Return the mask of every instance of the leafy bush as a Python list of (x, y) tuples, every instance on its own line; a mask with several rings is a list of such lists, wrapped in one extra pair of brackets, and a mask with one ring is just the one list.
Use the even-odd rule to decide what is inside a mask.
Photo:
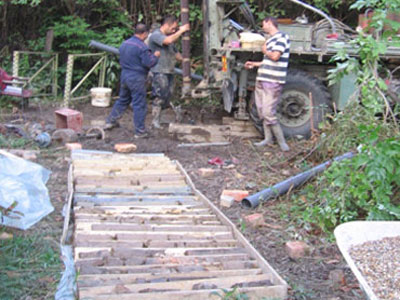
[[(381, 128), (369, 125), (360, 125), (360, 138), (367, 142), (358, 148), (360, 152), (351, 159), (336, 162), (319, 178), (315, 184), (307, 186), (303, 193), (304, 198), (298, 198), (297, 204), (302, 202), (304, 211), (302, 216), (306, 222), (319, 227), (325, 231), (329, 231), (342, 222), (364, 219), (371, 220), (400, 220), (400, 142), (395, 138), (379, 139)], [(316, 201), (308, 201), (303, 199), (316, 199)]]
[(352, 7), (358, 9), (370, 7), (374, 7), (374, 18), (371, 26), (376, 29), (375, 36), (369, 35), (360, 31), (358, 36), (350, 42), (350, 46), (357, 51), (357, 56), (350, 56), (343, 47), (334, 58), (338, 66), (330, 73), (330, 79), (334, 81), (342, 78), (344, 74), (354, 73), (357, 77), (356, 82), (358, 89), (348, 107), (335, 118), (335, 123), (331, 125), (327, 124), (321, 140), (318, 155), (324, 159), (336, 156), (348, 151), (357, 149), (358, 154), (352, 159), (336, 162), (313, 183), (307, 186), (296, 198), (291, 212), (302, 216), (301, 221), (306, 228), (318, 227), (325, 231), (330, 231), (340, 223), (355, 220), (400, 220), (400, 134), (398, 122), (396, 117), (397, 110), (387, 93), (390, 88), (385, 80), (390, 72), (382, 62), (380, 56), (385, 53), (389, 43), (396, 43), (399, 39), (389, 33), (379, 34), (385, 24), (387, 12), (399, 7), (398, 0), (358, 0)]

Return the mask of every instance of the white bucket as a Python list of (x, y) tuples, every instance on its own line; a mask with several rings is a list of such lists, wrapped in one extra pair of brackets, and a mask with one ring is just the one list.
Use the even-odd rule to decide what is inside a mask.
[(93, 106), (100, 107), (107, 107), (110, 105), (112, 89), (111, 88), (95, 87), (97, 88), (93, 88), (90, 90), (91, 96), (91, 103)]

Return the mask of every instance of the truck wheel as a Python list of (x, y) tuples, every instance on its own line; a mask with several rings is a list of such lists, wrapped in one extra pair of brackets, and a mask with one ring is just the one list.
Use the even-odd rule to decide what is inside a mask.
[[(282, 92), (282, 97), (277, 109), (277, 115), (283, 131), (286, 137), (292, 137), (299, 135), (309, 138), (311, 134), (311, 126), (310, 122), (311, 114), (311, 101), (309, 95), (312, 94), (313, 110), (313, 124), (315, 129), (323, 121), (325, 114), (331, 111), (331, 97), (326, 88), (321, 81), (305, 72), (297, 70), (292, 70), (288, 72), (286, 83)], [(255, 98), (253, 92), (249, 106), (250, 115), (257, 129), (262, 133), (262, 125), (261, 121), (258, 117), (257, 111), (255, 105)]]

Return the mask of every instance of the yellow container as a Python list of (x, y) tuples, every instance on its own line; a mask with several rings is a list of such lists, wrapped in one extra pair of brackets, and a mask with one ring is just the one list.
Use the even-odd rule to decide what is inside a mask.
[(90, 90), (91, 96), (91, 102), (92, 106), (101, 107), (106, 107), (110, 106), (112, 89), (110, 88), (99, 87), (95, 87)]

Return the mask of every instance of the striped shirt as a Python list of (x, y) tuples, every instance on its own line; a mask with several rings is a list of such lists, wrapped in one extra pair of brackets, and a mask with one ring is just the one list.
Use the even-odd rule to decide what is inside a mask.
[(285, 33), (281, 32), (277, 32), (276, 34), (271, 37), (266, 41), (267, 47), (267, 51), (280, 51), (281, 55), (278, 61), (273, 61), (266, 56), (265, 55), (261, 65), (258, 69), (256, 81), (261, 81), (274, 82), (284, 84), (286, 80), (286, 77), (289, 60), (290, 42), (289, 36)]

